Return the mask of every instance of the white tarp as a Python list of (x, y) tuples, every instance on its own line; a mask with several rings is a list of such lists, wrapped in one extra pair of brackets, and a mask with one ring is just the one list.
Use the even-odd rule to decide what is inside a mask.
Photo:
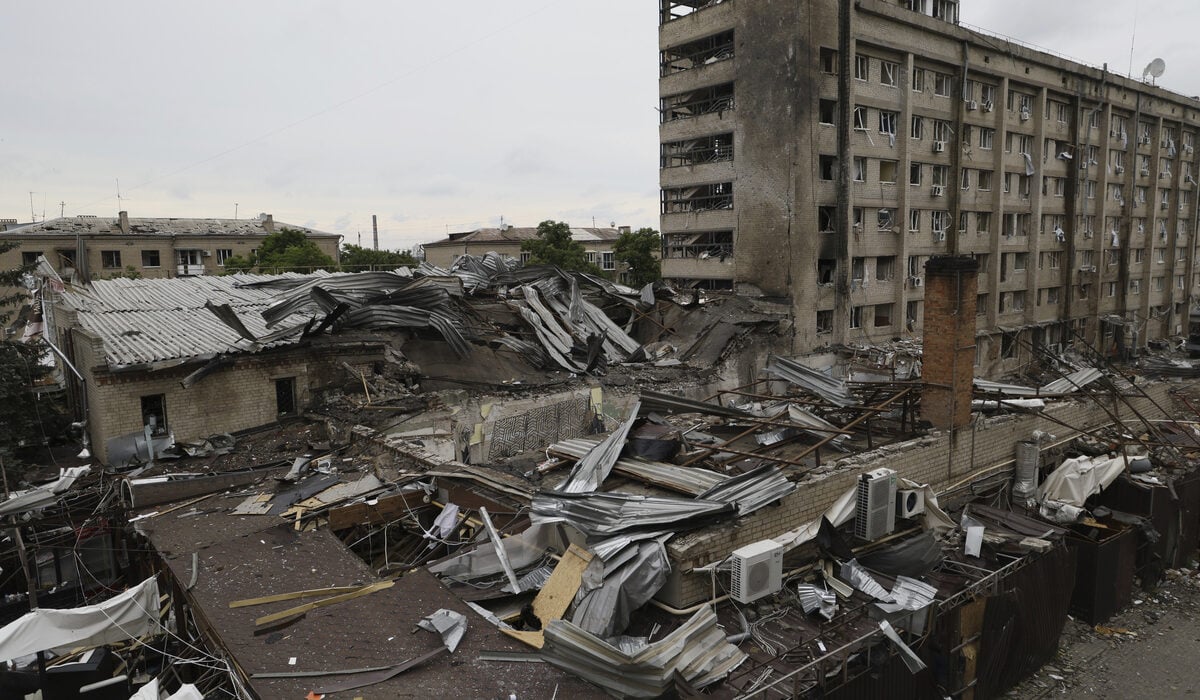
[(159, 592), (156, 579), (152, 576), (140, 584), (100, 604), (69, 609), (40, 609), (34, 610), (0, 629), (0, 660), (9, 660), (43, 651), (66, 652), (79, 647), (91, 647), (144, 636), (159, 632)]
[(1098, 457), (1080, 457), (1066, 460), (1047, 477), (1038, 490), (1039, 499), (1056, 501), (1082, 508), (1087, 498), (1101, 491), (1113, 482), (1126, 467), (1128, 461), (1139, 459), (1142, 455), (1132, 455), (1127, 457), (1123, 455), (1115, 457), (1104, 456)]

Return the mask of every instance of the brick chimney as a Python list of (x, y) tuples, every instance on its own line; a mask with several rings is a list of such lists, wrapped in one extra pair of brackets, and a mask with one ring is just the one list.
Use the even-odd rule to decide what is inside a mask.
[(272, 214), (265, 214), (263, 218), (262, 223), (264, 230), (269, 234), (275, 233), (275, 229), (274, 222)]
[(921, 416), (936, 428), (959, 428), (970, 422), (975, 347), (976, 305), (978, 263), (972, 256), (934, 256), (925, 263), (924, 327), (922, 372), (924, 385), (921, 403)]
[(130, 226), (128, 212), (126, 211), (119, 211), (119, 227), (123, 235), (130, 235)]

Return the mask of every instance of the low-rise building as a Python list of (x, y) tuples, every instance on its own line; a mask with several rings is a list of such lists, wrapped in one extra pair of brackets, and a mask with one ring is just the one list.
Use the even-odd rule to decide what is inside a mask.
[(0, 270), (34, 262), (43, 255), (65, 279), (81, 271), (88, 277), (138, 276), (148, 278), (162, 278), (218, 274), (223, 271), (225, 260), (235, 256), (248, 258), (256, 252), (265, 237), (285, 228), (302, 231), (323, 252), (337, 260), (341, 235), (274, 221), (272, 214), (252, 219), (132, 218), (123, 210), (115, 219), (89, 216), (67, 217), (18, 226), (0, 226), (0, 241), (17, 242), (17, 247), (0, 254)]
[[(537, 239), (537, 227), (518, 227), (506, 226), (499, 228), (483, 228), (470, 231), (448, 234), (447, 238), (424, 244), (425, 261), (440, 267), (449, 267), (459, 255), (468, 254), (481, 256), (489, 252), (494, 252), (528, 262), (529, 253), (521, 251), (523, 241)], [(621, 233), (630, 232), (628, 225), (616, 228), (570, 228), (572, 240), (582, 243), (587, 253), (588, 261), (596, 265), (606, 272), (614, 273), (619, 269), (614, 252), (614, 245)]]

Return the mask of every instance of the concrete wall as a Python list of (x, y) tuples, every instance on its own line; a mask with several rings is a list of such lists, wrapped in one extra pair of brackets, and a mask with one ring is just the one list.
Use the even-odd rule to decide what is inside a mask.
[[(685, 606), (701, 601), (711, 594), (709, 575), (688, 573), (691, 569), (723, 559), (736, 548), (785, 533), (819, 517), (843, 493), (854, 486), (860, 473), (883, 467), (895, 470), (900, 477), (933, 486), (937, 492), (999, 469), (1011, 469), (1016, 443), (1029, 438), (1033, 431), (1042, 430), (1062, 439), (1072, 436), (1069, 430), (1039, 415), (1012, 415), (985, 419), (977, 417), (974, 423), (951, 438), (948, 433), (936, 432), (922, 438), (846, 458), (802, 478), (799, 490), (782, 500), (778, 506), (770, 506), (737, 521), (676, 537), (667, 545), (675, 574), (659, 597), (673, 606)], [(1047, 414), (1076, 428), (1091, 429), (1112, 422), (1107, 413), (1092, 402), (1074, 401), (1055, 403), (1046, 409)], [(1151, 420), (1166, 416), (1156, 405), (1170, 411), (1170, 384), (1158, 383), (1145, 387), (1151, 399), (1131, 398), (1137, 410)], [(1108, 406), (1126, 421), (1138, 420), (1123, 403)]]
[(296, 412), (302, 412), (321, 388), (344, 381), (345, 373), (340, 363), (366, 364), (384, 359), (380, 349), (372, 347), (318, 351), (308, 350), (277, 351), (242, 357), (231, 366), (218, 370), (185, 389), (179, 381), (200, 365), (192, 364), (173, 370), (112, 373), (104, 369), (101, 342), (76, 329), (72, 333), (77, 365), (87, 378), (88, 419), (94, 454), (102, 463), (108, 459), (106, 444), (108, 439), (142, 430), (141, 397), (162, 394), (165, 398), (168, 428), (178, 441), (191, 440), (218, 433), (239, 431), (276, 422), (281, 417), (277, 409), (275, 380), (294, 377)]

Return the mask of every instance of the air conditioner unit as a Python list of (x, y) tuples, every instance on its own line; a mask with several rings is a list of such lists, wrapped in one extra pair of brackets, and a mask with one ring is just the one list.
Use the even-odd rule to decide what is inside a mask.
[(1150, 175), (1149, 169), (1147, 168), (1142, 168), (1140, 171), (1141, 176), (1146, 177)]
[(896, 473), (890, 469), (882, 468), (860, 475), (857, 490), (855, 528), (855, 536), (872, 542), (893, 532), (895, 525), (896, 492), (897, 488)]
[(985, 112), (991, 112), (993, 109), (993, 102), (985, 100), (982, 104), (982, 110)]
[(1147, 135), (1148, 136), (1143, 136), (1139, 139), (1139, 143), (1143, 145), (1147, 145), (1151, 144), (1151, 137)]
[(782, 585), (782, 570), (783, 546), (773, 541), (765, 540), (736, 549), (731, 555), (732, 566), (730, 595), (736, 601), (744, 604), (753, 602), (763, 597), (779, 591)]
[(945, 148), (945, 141), (933, 141), (933, 153), (940, 153), (944, 152)]
[(1160, 204), (1160, 209), (1165, 211), (1169, 208), (1169, 204), (1166, 202), (1164, 202)]
[(944, 189), (945, 189), (943, 185), (932, 185), (931, 190), (932, 196), (936, 197), (940, 197), (944, 195)]
[(923, 278), (919, 276), (913, 276), (909, 278), (910, 286), (915, 288), (923, 286)]
[(1116, 165), (1114, 169), (1116, 174), (1122, 174), (1124, 171), (1124, 167), (1120, 165)]
[(978, 107), (978, 103), (974, 100), (967, 100), (966, 103), (966, 108), (969, 110), (976, 110)]
[(946, 239), (946, 231), (934, 231), (934, 240), (937, 242), (944, 242)]
[(1188, 145), (1184, 145), (1183, 149), (1185, 153), (1191, 155), (1194, 151), (1194, 150), (1193, 146)]
[(902, 489), (897, 492), (896, 505), (896, 514), (898, 518), (910, 519), (922, 514), (925, 512), (925, 495), (923, 490), (913, 489)]
[(211, 257), (212, 254), (210, 250), (202, 250), (200, 254), (204, 257)]
[(1029, 120), (1031, 116), (1029, 110), (1023, 109), (1020, 112), (1020, 120), (1023, 122)]

